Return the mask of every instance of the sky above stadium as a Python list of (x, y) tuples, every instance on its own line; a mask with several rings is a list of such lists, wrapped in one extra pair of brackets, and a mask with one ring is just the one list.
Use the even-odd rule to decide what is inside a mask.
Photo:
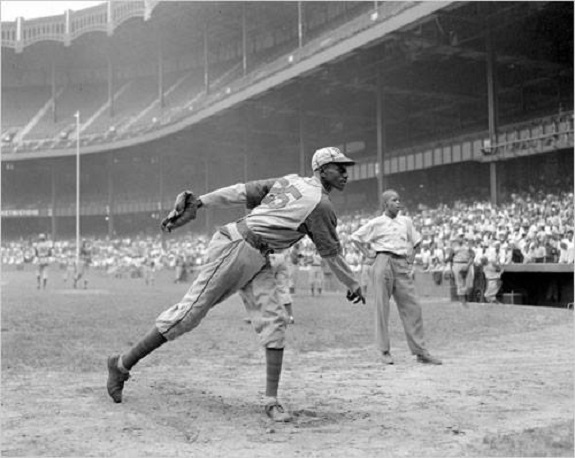
[(104, 2), (100, 1), (38, 1), (16, 0), (0, 0), (0, 16), (2, 21), (13, 21), (18, 17), (22, 17), (25, 19), (58, 15), (62, 14), (68, 9), (75, 11), (93, 6)]

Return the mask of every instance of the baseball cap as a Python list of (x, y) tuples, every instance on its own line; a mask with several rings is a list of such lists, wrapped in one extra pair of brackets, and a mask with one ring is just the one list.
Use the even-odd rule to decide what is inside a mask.
[(345, 156), (338, 148), (334, 147), (326, 147), (317, 150), (314, 154), (312, 160), (312, 170), (316, 171), (322, 166), (326, 164), (333, 163), (337, 163), (349, 165), (354, 165), (355, 161)]

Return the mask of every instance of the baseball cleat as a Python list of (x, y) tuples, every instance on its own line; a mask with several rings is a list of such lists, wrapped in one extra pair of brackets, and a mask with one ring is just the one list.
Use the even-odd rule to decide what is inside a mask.
[(265, 407), (265, 411), (268, 417), (275, 422), (289, 422), (292, 418), (290, 414), (286, 411), (285, 411), (283, 407), (277, 400), (273, 402), (269, 403)]
[(118, 367), (118, 360), (121, 355), (115, 355), (109, 357), (107, 361), (108, 371), (107, 389), (108, 393), (115, 403), (122, 403), (122, 391), (124, 386), (124, 382), (130, 378), (130, 374), (122, 372)]
[(442, 361), (432, 356), (428, 353), (424, 353), (426, 354), (417, 355), (417, 361), (424, 364), (441, 365), (442, 365)]

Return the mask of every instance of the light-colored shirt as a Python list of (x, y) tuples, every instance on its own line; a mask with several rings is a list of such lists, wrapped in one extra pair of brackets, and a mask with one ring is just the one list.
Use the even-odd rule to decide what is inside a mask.
[(486, 279), (497, 279), (501, 278), (502, 272), (502, 270), (498, 263), (490, 262), (489, 262), (484, 266), (483, 271)]
[(375, 252), (382, 251), (390, 252), (402, 256), (408, 256), (412, 254), (413, 247), (421, 242), (421, 235), (416, 231), (410, 218), (405, 216), (399, 215), (394, 218), (391, 218), (384, 214), (369, 221), (354, 232), (351, 236), (352, 241), (369, 245), (370, 249)]
[(457, 245), (453, 247), (453, 257), (452, 262), (457, 263), (468, 263), (474, 259), (474, 252), (466, 245)]

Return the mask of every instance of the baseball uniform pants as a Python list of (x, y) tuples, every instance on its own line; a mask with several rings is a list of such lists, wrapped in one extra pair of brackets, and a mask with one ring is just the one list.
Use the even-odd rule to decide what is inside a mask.
[(452, 268), (453, 272), (458, 295), (463, 296), (467, 295), (472, 290), (474, 281), (474, 270), (472, 265), (468, 267), (468, 263), (462, 263), (454, 262)]
[(290, 275), (289, 268), (286, 262), (282, 262), (272, 267), (272, 271), (275, 277), (276, 282), (276, 286), (278, 299), (281, 304), (292, 304), (292, 298), (290, 292)]
[(173, 340), (198, 326), (210, 309), (239, 291), (249, 318), (261, 344), (267, 348), (284, 348), (287, 317), (286, 311), (278, 297), (278, 293), (275, 287), (275, 277), (268, 258), (247, 242), (239, 232), (236, 223), (225, 225), (226, 232), (219, 231), (214, 234), (208, 247), (208, 261), (201, 269), (196, 279), (181, 301), (162, 313), (156, 320), (157, 330), (169, 340)]
[(42, 262), (38, 264), (37, 271), (37, 278), (43, 280), (47, 280), (48, 278), (48, 263), (44, 263)]
[(323, 270), (321, 266), (311, 266), (310, 271), (310, 289), (316, 289), (320, 290), (324, 288), (324, 282), (325, 276)]

